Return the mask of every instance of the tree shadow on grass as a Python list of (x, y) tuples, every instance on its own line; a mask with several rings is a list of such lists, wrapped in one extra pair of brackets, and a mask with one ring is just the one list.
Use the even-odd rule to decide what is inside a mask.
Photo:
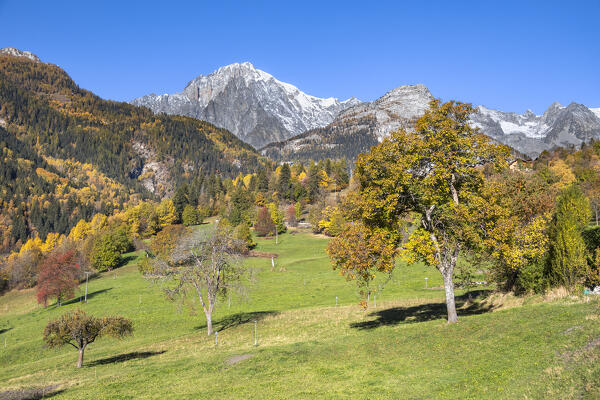
[[(85, 297), (83, 294), (81, 295), (69, 300), (62, 303), (62, 305), (67, 305), (82, 302)], [(88, 301), (94, 297), (98, 295), (106, 292), (110, 290), (112, 290), (112, 288), (105, 288), (107, 289), (103, 289), (92, 292), (87, 294), (87, 297)]]
[(57, 385), (46, 386), (46, 387), (12, 390), (0, 392), (0, 399), (7, 400), (36, 400), (54, 397), (55, 396), (65, 391), (63, 390), (56, 390)]
[[(254, 321), (259, 321), (270, 315), (276, 315), (280, 313), (276, 311), (259, 311), (257, 312), (239, 313), (227, 316), (214, 324), (214, 330), (219, 332), (224, 330), (248, 323)], [(206, 329), (206, 323), (195, 328), (196, 330)]]
[[(369, 317), (377, 317), (373, 320), (357, 322), (350, 324), (351, 328), (362, 329), (372, 329), (384, 326), (388, 326), (401, 324), (422, 322), (440, 319), (447, 318), (447, 311), (445, 301), (438, 303), (430, 303), (407, 307), (395, 307), (371, 313)], [(491, 290), (477, 290), (462, 295), (455, 298), (458, 316), (473, 315), (489, 312), (493, 310), (493, 305), (483, 305), (479, 302), (471, 302), (468, 300), (486, 296)]]
[(162, 354), (166, 352), (166, 349), (161, 351), (157, 351), (137, 352), (126, 353), (111, 357), (102, 359), (96, 360), (87, 364), (88, 367), (117, 363), (123, 362), (136, 359), (144, 359), (153, 356)]
[[(122, 257), (121, 261), (117, 267), (115, 269), (120, 268), (127, 265), (130, 262), (138, 258), (138, 255), (127, 255), (129, 256)], [(112, 270), (114, 271), (114, 269)]]

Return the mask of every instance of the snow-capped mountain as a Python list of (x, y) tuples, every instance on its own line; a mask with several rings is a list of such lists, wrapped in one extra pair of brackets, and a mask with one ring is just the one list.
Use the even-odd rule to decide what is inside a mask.
[(565, 107), (555, 101), (542, 115), (537, 115), (529, 110), (522, 114), (498, 111), (481, 106), (477, 107), (478, 111), (472, 118), (472, 124), (481, 129), (483, 133), (533, 158), (537, 157), (542, 151), (560, 147), (576, 146), (594, 139), (600, 139), (600, 109), (592, 109), (580, 104), (572, 103)]
[(261, 147), (269, 143), (283, 140), (311, 129), (325, 126), (333, 121), (338, 114), (345, 109), (360, 103), (356, 98), (340, 101), (334, 98), (318, 98), (304, 93), (293, 85), (279, 81), (269, 74), (256, 68), (251, 63), (245, 62), (240, 64), (236, 63), (222, 67), (207, 76), (201, 75), (191, 81), (181, 93), (158, 95), (152, 94), (135, 99), (130, 103), (148, 107), (154, 111), (189, 116), (208, 121), (232, 132), (242, 140), (256, 147)]
[(285, 161), (344, 157), (350, 159), (354, 159), (360, 154), (379, 142), (391, 132), (401, 127), (410, 127), (419, 116), (423, 115), (433, 97), (427, 88), (423, 84), (402, 86), (392, 90), (373, 102), (358, 104), (344, 111), (330, 124), (325, 127), (311, 130), (285, 141), (268, 145), (261, 150), (262, 154), (277, 159)]
[(3, 54), (18, 57), (24, 57), (36, 62), (41, 62), (41, 61), (38, 56), (28, 51), (24, 51), (11, 47), (8, 47), (0, 49), (0, 54)]
[[(433, 97), (425, 85), (415, 85), (396, 88), (374, 102), (360, 104), (343, 111), (328, 127), (311, 130), (282, 142), (270, 144), (261, 150), (262, 154), (277, 159), (287, 161), (313, 159), (328, 157), (343, 157), (354, 159), (360, 154), (379, 142), (392, 131), (402, 127), (410, 128), (416, 119), (423, 115)], [(498, 142), (508, 145), (520, 153), (533, 158), (537, 157), (542, 151), (560, 147), (576, 146), (592, 139), (600, 139), (600, 108), (591, 109), (581, 104), (573, 103), (566, 107), (554, 102), (543, 115), (536, 115), (529, 110), (522, 114), (498, 111), (479, 106), (471, 121), (473, 126), (480, 128), (482, 132)]]

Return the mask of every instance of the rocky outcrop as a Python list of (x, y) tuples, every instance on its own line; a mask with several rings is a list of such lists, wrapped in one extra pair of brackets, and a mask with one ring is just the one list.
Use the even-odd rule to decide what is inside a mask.
[(8, 47), (0, 49), (0, 54), (12, 56), (17, 57), (22, 57), (27, 58), (35, 62), (41, 62), (40, 58), (34, 54), (28, 51), (24, 51), (11, 47)]

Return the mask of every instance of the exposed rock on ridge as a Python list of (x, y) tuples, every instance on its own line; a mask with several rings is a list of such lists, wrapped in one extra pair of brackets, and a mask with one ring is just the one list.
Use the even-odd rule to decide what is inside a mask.
[(22, 51), (13, 47), (8, 47), (0, 49), (0, 54), (8, 55), (16, 57), (24, 57), (36, 62), (41, 62), (40, 58), (34, 54), (28, 51)]

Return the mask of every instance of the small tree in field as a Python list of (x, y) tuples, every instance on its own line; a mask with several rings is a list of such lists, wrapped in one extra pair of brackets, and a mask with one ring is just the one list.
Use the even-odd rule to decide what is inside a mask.
[(40, 263), (37, 290), (37, 299), (38, 303), (42, 303), (46, 306), (49, 298), (56, 298), (60, 307), (62, 301), (72, 297), (76, 288), (78, 287), (79, 281), (80, 269), (77, 263), (77, 255), (75, 251), (71, 249), (65, 251), (58, 250), (51, 253)]
[(131, 320), (118, 316), (99, 318), (88, 315), (80, 309), (76, 309), (75, 311), (66, 313), (57, 319), (49, 322), (44, 331), (44, 340), (49, 347), (61, 347), (68, 344), (77, 349), (79, 353), (77, 365), (77, 368), (81, 368), (83, 363), (84, 353), (87, 346), (101, 336), (106, 335), (118, 338), (122, 338), (133, 334), (133, 326)]
[(199, 300), (206, 318), (208, 335), (213, 334), (212, 315), (216, 305), (217, 296), (224, 296), (231, 291), (242, 291), (244, 279), (250, 276), (251, 271), (242, 264), (242, 255), (246, 250), (246, 244), (242, 241), (235, 238), (231, 230), (225, 227), (220, 226), (207, 231), (196, 231), (181, 239), (180, 243), (171, 253), (169, 257), (157, 257), (156, 259), (153, 278), (172, 280), (176, 283), (175, 287), (166, 289), (167, 296), (172, 299), (179, 295), (185, 296), (190, 290)]

